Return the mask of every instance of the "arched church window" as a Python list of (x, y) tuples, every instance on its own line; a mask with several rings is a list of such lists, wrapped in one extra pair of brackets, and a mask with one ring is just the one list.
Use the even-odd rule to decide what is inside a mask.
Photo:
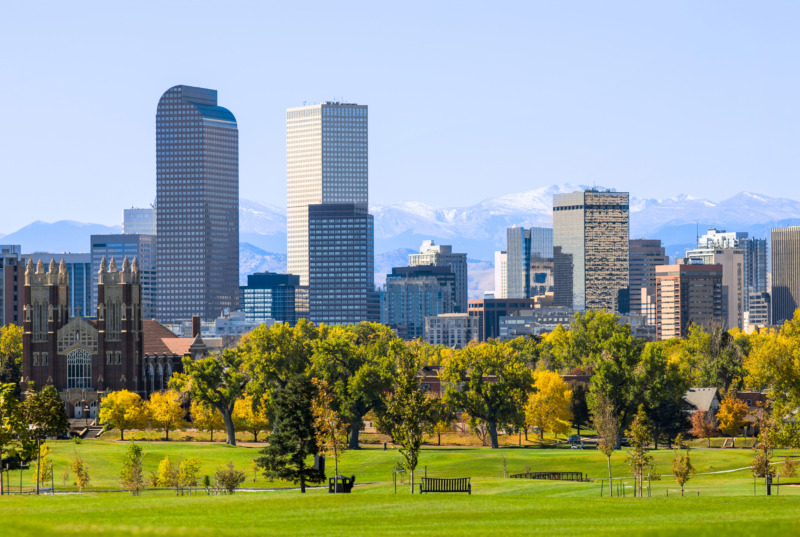
[(92, 358), (91, 354), (82, 349), (75, 349), (67, 355), (67, 388), (91, 388), (91, 380)]

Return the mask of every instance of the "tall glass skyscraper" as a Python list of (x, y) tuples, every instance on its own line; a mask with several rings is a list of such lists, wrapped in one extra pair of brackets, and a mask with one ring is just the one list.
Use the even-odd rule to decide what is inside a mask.
[(530, 228), (515, 227), (507, 229), (506, 288), (506, 298), (530, 298), (546, 292), (548, 281), (552, 281), (552, 271), (547, 267), (551, 264), (553, 253), (553, 230), (549, 228), (534, 227)]
[(156, 118), (157, 168), (157, 234), (158, 238), (157, 271), (157, 318), (164, 323), (199, 315), (206, 320), (216, 319), (225, 308), (235, 309), (238, 303), (239, 222), (238, 215), (238, 130), (236, 120), (230, 111), (217, 105), (217, 91), (189, 86), (175, 86), (166, 91), (159, 100)]
[(368, 106), (348, 103), (325, 102), (321, 104), (287, 110), (287, 169), (288, 235), (287, 239), (288, 273), (299, 275), (301, 285), (309, 285), (309, 204), (358, 204), (366, 210), (368, 202)]
[(588, 190), (564, 194), (555, 194), (553, 201), (553, 233), (555, 288), (554, 305), (581, 310), (606, 310), (614, 312), (620, 311), (620, 303), (624, 301), (627, 308), (627, 291), (629, 283), (629, 193)]

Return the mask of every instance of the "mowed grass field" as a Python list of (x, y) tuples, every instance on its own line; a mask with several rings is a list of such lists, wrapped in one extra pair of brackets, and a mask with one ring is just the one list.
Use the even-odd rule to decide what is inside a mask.
[[(800, 533), (800, 488), (783, 486), (779, 496), (766, 497), (762, 479), (753, 497), (753, 478), (746, 468), (752, 459), (752, 450), (694, 449), (691, 453), (697, 473), (686, 488), (701, 493), (681, 498), (676, 495), (677, 486), (670, 475), (651, 483), (651, 498), (619, 498), (600, 498), (600, 479), (607, 475), (605, 456), (594, 450), (547, 449), (423, 448), (418, 475), (445, 477), (472, 477), (473, 494), (411, 494), (404, 483), (395, 495), (391, 471), (400, 459), (398, 451), (375, 446), (345, 453), (340, 464), (341, 474), (355, 474), (359, 484), (350, 495), (331, 495), (319, 487), (302, 496), (291, 483), (269, 481), (259, 474), (254, 484), (251, 463), (259, 448), (195, 442), (143, 442), (146, 475), (168, 454), (172, 460), (197, 455), (203, 464), (202, 474), (210, 474), (230, 460), (249, 475), (245, 487), (270, 490), (238, 493), (232, 496), (207, 496), (204, 491), (190, 496), (176, 496), (174, 491), (147, 490), (139, 497), (112, 491), (119, 488), (118, 476), (126, 443), (105, 440), (85, 441), (79, 444), (69, 441), (52, 443), (56, 490), (74, 489), (71, 476), (65, 488), (60, 475), (77, 450), (86, 463), (91, 479), (91, 493), (38, 496), (18, 495), (0, 497), (0, 535), (350, 535), (571, 535), (729, 535), (786, 536)], [(538, 481), (504, 478), (503, 457), (509, 474), (525, 471), (579, 471), (599, 480), (591, 483)], [(669, 474), (673, 452), (664, 449), (653, 452), (658, 473)], [(615, 476), (629, 477), (624, 450), (611, 457)], [(30, 487), (32, 470), (23, 473), (23, 486)], [(11, 486), (17, 488), (19, 472), (11, 472)], [(800, 458), (800, 452), (776, 452), (778, 457), (788, 454)]]

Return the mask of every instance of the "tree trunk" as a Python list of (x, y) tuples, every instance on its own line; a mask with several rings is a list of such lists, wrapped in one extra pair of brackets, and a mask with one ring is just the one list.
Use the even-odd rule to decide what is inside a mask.
[(360, 449), (359, 444), (359, 422), (354, 422), (351, 427), (349, 438), (349, 443), (348, 448), (352, 450), (356, 450)]
[(411, 493), (413, 496), (414, 492), (414, 468), (410, 469), (410, 481)]
[(497, 432), (496, 421), (488, 421), (489, 431), (491, 439), (491, 448), (495, 449), (499, 448), (498, 437)]
[(124, 441), (124, 429), (121, 428), (120, 430), (121, 436), (120, 440), (123, 441)]
[(526, 426), (524, 429), (524, 433), (525, 441), (527, 442), (529, 441), (528, 436), (528, 429)]
[(437, 433), (438, 438), (438, 442), (437, 445), (440, 446), (441, 446), (441, 433)]
[(3, 458), (3, 452), (4, 451), (0, 450), (0, 495), (1, 497), (4, 493), (4, 489), (3, 470), (3, 466), (2, 462)]
[(708, 443), (708, 448), (710, 448), (710, 444), (711, 436), (709, 436), (707, 437)]
[(576, 427), (577, 435), (580, 436), (580, 432), (581, 426), (580, 428), (580, 423), (576, 423)]
[(254, 443), (257, 443), (258, 442), (257, 438), (258, 432), (253, 432), (254, 438)]
[(210, 442), (213, 442), (213, 434), (214, 430), (212, 427), (210, 430)]
[(227, 409), (219, 409), (222, 415), (226, 430), (227, 436), (226, 444), (234, 446), (236, 445), (235, 429), (232, 421), (231, 412)]
[(541, 443), (543, 440), (543, 434), (544, 430), (540, 427), (539, 430), (539, 439)]
[(40, 489), (40, 466), (41, 456), (40, 441), (37, 437), (37, 457), (36, 480), (36, 485), (35, 490), (36, 495), (39, 495)]
[(305, 493), (306, 492), (305, 487), (305, 477), (303, 473), (302, 472), (302, 466), (301, 468), (300, 483), (301, 493)]
[(610, 456), (607, 456), (608, 473), (609, 477), (609, 491), (610, 497), (613, 497), (613, 484), (611, 468), (610, 461)]
[(170, 428), (166, 427), (164, 429), (165, 431), (166, 439), (168, 442), (169, 438), (169, 429)]

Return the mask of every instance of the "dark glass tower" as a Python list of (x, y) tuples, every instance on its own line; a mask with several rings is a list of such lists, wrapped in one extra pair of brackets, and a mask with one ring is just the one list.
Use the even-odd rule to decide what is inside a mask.
[(231, 112), (217, 105), (217, 90), (175, 85), (164, 93), (159, 101), (156, 118), (157, 164), (157, 234), (158, 238), (157, 271), (157, 318), (164, 323), (199, 315), (206, 320), (215, 319), (225, 308), (236, 309), (238, 301), (239, 223), (238, 216), (238, 132), (236, 120)]

